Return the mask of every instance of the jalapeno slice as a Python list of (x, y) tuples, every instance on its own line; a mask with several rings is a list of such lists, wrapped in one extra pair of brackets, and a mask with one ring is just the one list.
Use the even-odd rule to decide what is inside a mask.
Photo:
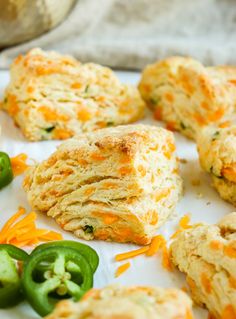
[(29, 257), (29, 255), (23, 250), (15, 246), (8, 244), (0, 244), (0, 251), (4, 250), (5, 251), (9, 254), (10, 257), (16, 260), (21, 261), (27, 261)]
[(16, 266), (14, 262), (7, 252), (6, 250), (0, 250), (0, 308), (5, 308), (10, 307), (15, 305), (20, 302), (22, 298), (21, 289), (21, 284), (19, 275)]
[(31, 254), (32, 254), (48, 247), (56, 247), (58, 246), (63, 247), (67, 247), (75, 249), (88, 261), (93, 272), (95, 272), (97, 268), (99, 263), (99, 259), (98, 255), (94, 249), (89, 246), (79, 242), (70, 240), (61, 240), (59, 241), (54, 241), (49, 243), (45, 243), (38, 246), (33, 250)]
[[(23, 288), (26, 296), (29, 302), (36, 312), (42, 316), (49, 314), (53, 309), (56, 303), (61, 299), (71, 298), (75, 301), (79, 300), (87, 290), (91, 288), (93, 284), (93, 272), (87, 260), (75, 249), (67, 247), (55, 246), (53, 247), (49, 247), (36, 251), (32, 254), (30, 256), (29, 260), (25, 263), (22, 278)], [(44, 272), (41, 271), (40, 266), (46, 264), (47, 266)]]
[(9, 156), (4, 152), (0, 152), (0, 189), (8, 185), (13, 179), (13, 173), (11, 165), (11, 162)]

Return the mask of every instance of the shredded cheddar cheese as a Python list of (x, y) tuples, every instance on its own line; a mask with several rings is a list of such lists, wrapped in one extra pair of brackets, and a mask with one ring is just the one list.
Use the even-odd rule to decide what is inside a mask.
[(189, 224), (190, 220), (190, 216), (188, 215), (184, 215), (180, 220), (179, 224), (181, 228), (188, 229), (186, 228), (191, 228), (191, 226)]
[[(169, 254), (169, 252), (165, 238), (161, 235), (156, 235), (158, 236), (153, 237), (151, 244), (135, 250), (129, 252), (118, 254), (115, 257), (115, 261), (123, 261), (127, 259), (133, 258), (140, 255), (144, 254), (149, 257), (155, 255), (160, 249), (162, 253), (162, 267), (168, 271), (172, 271), (172, 266)], [(123, 264), (121, 267), (124, 266)]]
[(148, 250), (147, 250), (146, 254), (147, 256), (151, 256), (155, 255), (158, 251), (163, 245), (164, 241), (165, 241), (163, 236), (162, 235), (158, 235), (153, 238)]
[(185, 229), (188, 229), (193, 227), (189, 224), (190, 220), (190, 216), (189, 215), (185, 215), (180, 219), (179, 224), (180, 229), (177, 230), (177, 232), (176, 230), (174, 234), (172, 234), (171, 239), (175, 238), (177, 235)]
[(26, 163), (26, 161), (28, 157), (26, 154), (22, 153), (16, 156), (11, 158), (11, 164), (14, 176), (16, 176), (20, 175), (25, 172), (25, 170), (29, 167)]
[(117, 261), (121, 261), (132, 258), (147, 252), (149, 250), (149, 246), (145, 246), (145, 247), (125, 253), (118, 254), (115, 256), (115, 260)]
[(35, 245), (43, 241), (59, 240), (62, 239), (62, 235), (56, 232), (45, 229), (37, 229), (35, 222), (37, 217), (36, 213), (32, 212), (28, 214), (20, 220), (18, 219), (27, 213), (23, 207), (19, 207), (18, 211), (7, 221), (0, 232), (0, 244), (11, 244), (19, 247), (26, 246)]
[(168, 271), (172, 271), (172, 265), (170, 260), (169, 251), (167, 247), (166, 242), (164, 242), (162, 248), (162, 264), (163, 268), (164, 268)]
[(115, 277), (118, 277), (130, 268), (130, 262), (126, 262), (128, 263), (123, 264), (117, 268), (116, 272), (115, 273)]

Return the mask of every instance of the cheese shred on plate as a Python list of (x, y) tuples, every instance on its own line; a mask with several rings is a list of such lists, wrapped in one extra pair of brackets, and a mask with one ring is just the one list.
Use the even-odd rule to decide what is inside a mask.
[(11, 164), (13, 172), (13, 175), (16, 176), (23, 174), (28, 167), (29, 167), (26, 163), (26, 161), (28, 157), (26, 154), (22, 153), (16, 156), (11, 158)]
[(30, 212), (32, 213), (26, 214), (26, 209), (19, 207), (18, 211), (7, 221), (3, 227), (0, 232), (0, 244), (11, 244), (20, 247), (27, 246), (36, 245), (40, 242), (56, 240), (62, 239), (62, 235), (56, 232), (46, 229), (38, 229), (35, 223), (37, 216), (35, 212)]
[(128, 263), (123, 264), (117, 268), (116, 272), (115, 273), (115, 277), (118, 277), (130, 268), (130, 262), (126, 262)]
[[(155, 255), (160, 249), (162, 253), (162, 266), (168, 271), (172, 271), (172, 267), (171, 262), (169, 256), (169, 252), (165, 238), (161, 235), (156, 235), (158, 236), (153, 237), (151, 244), (147, 246), (128, 252), (119, 254), (118, 253), (115, 257), (115, 261), (123, 261), (127, 259), (133, 258), (138, 256), (144, 254), (149, 257)], [(116, 271), (115, 277), (119, 276), (130, 267), (130, 263), (128, 263), (121, 265)]]

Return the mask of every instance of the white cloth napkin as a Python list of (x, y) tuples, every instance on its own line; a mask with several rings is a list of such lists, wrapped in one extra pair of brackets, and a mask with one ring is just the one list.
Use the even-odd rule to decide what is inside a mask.
[(190, 55), (207, 64), (236, 64), (236, 0), (128, 0), (78, 0), (74, 8), (65, 21), (49, 32), (29, 42), (2, 51), (0, 55), (0, 68), (8, 67), (13, 58), (19, 54), (25, 52), (34, 47), (41, 47), (46, 50), (55, 50), (73, 55), (82, 61), (91, 61), (117, 68), (124, 68), (139, 69), (156, 60), (171, 55)]

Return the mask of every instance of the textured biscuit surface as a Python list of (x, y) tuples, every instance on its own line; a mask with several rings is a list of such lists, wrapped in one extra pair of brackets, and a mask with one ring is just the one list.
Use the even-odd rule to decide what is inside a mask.
[(180, 290), (174, 289), (168, 289), (153, 287), (124, 287), (112, 285), (104, 288), (100, 290), (94, 289), (88, 292), (81, 301), (77, 303), (73, 303), (69, 301), (63, 301), (58, 304), (52, 314), (45, 318), (49, 319), (111, 319), (164, 319), (192, 319), (191, 302), (189, 297)]
[(222, 198), (236, 205), (236, 116), (229, 116), (224, 118), (216, 124), (207, 127), (202, 130), (197, 139), (198, 150), (200, 163), (203, 169), (211, 175), (214, 187), (216, 188)]
[(205, 126), (211, 123), (220, 120), (224, 115), (234, 111), (236, 103), (236, 68), (232, 67), (205, 67), (199, 62), (191, 58), (181, 57), (172, 57), (148, 66), (144, 69), (139, 87), (142, 97), (153, 111), (156, 119), (165, 121), (169, 129), (181, 131), (185, 135), (191, 138), (195, 139), (199, 131)]
[(164, 129), (152, 126), (139, 124), (139, 125), (120, 126), (113, 128), (108, 128), (77, 136), (58, 147), (57, 151), (46, 160), (32, 168), (27, 172), (24, 182), (24, 187), (27, 193), (28, 200), (34, 209), (46, 212), (55, 219), (64, 229), (72, 231), (78, 236), (87, 239), (99, 239), (126, 242), (135, 242), (141, 244), (149, 243), (156, 230), (169, 216), (174, 209), (182, 190), (182, 184), (178, 172), (178, 165), (174, 153), (175, 149), (174, 138), (172, 133)]
[(215, 318), (224, 319), (236, 318), (236, 213), (231, 213), (225, 217), (216, 225), (196, 225), (192, 228), (184, 231), (178, 235), (176, 239), (171, 246), (171, 254), (173, 263), (183, 272), (187, 274), (187, 278), (192, 294), (194, 301), (199, 304), (206, 306)]
[(20, 56), (12, 63), (10, 82), (6, 90), (2, 108), (7, 111), (21, 129), (26, 138), (30, 140), (35, 141), (46, 139), (66, 139), (82, 132), (92, 131), (100, 128), (133, 122), (143, 116), (144, 104), (137, 89), (131, 86), (121, 84), (111, 69), (90, 63), (82, 64), (70, 56), (65, 56), (52, 52), (45, 52), (39, 49), (33, 49), (24, 56)]

